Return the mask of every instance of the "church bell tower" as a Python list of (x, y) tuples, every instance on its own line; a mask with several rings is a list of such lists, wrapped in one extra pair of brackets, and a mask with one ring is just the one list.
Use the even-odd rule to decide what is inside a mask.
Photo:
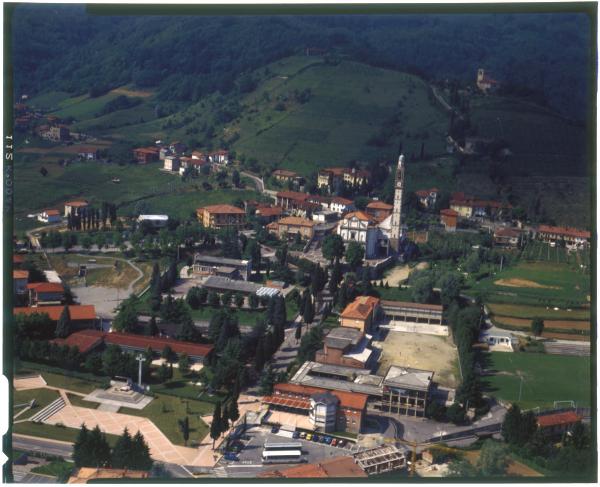
[(391, 218), (390, 241), (390, 247), (393, 252), (398, 252), (399, 250), (400, 239), (402, 235), (401, 228), (401, 221), (402, 201), (404, 181), (404, 155), (400, 154), (397, 167), (395, 181), (395, 188), (393, 210)]

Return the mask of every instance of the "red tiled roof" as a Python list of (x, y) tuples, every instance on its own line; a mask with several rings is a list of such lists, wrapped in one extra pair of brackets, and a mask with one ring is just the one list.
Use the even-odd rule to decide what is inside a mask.
[(368, 296), (358, 296), (352, 303), (348, 304), (340, 315), (342, 318), (359, 319), (367, 319), (369, 315), (373, 312), (374, 307), (379, 303), (379, 299), (374, 297)]
[[(52, 321), (58, 321), (64, 308), (63, 304), (56, 306), (24, 307), (18, 307), (13, 309), (13, 315), (22, 314), (29, 315), (37, 313), (39, 314), (43, 313), (48, 314)], [(92, 320), (96, 318), (95, 306), (91, 305), (69, 305), (68, 307), (71, 320)]]
[(331, 198), (331, 203), (335, 203), (345, 205), (347, 206), (353, 204), (353, 201), (342, 197), (337, 196)]
[(73, 333), (66, 338), (57, 338), (50, 341), (59, 345), (66, 345), (70, 347), (77, 347), (79, 351), (84, 354), (101, 344), (103, 340), (103, 333), (95, 330), (87, 330), (92, 333), (87, 334), (80, 332)]
[(373, 201), (368, 204), (366, 208), (368, 209), (389, 210), (393, 210), (393, 205), (391, 205), (381, 201)]
[(13, 256), (13, 264), (20, 264), (25, 262), (25, 259), (23, 255), (15, 254)]
[(315, 227), (316, 223), (312, 221), (305, 218), (294, 216), (285, 217), (280, 219), (277, 223), (281, 225), (281, 224), (285, 225), (294, 226)]
[(106, 333), (104, 338), (106, 343), (127, 346), (144, 349), (149, 347), (156, 351), (161, 351), (165, 346), (169, 346), (175, 353), (185, 353), (191, 356), (206, 356), (215, 348), (211, 345), (193, 343), (162, 337), (155, 337), (132, 334), (128, 333), (113, 332), (111, 333)]
[(511, 238), (518, 237), (521, 235), (521, 231), (517, 229), (513, 228), (498, 228), (494, 233), (495, 238), (496, 237), (507, 237)]
[(566, 425), (575, 423), (583, 419), (573, 411), (569, 411), (565, 412), (541, 416), (537, 417), (537, 421), (540, 428), (562, 425)]
[(37, 282), (35, 283), (31, 283), (27, 284), (27, 289), (34, 290), (37, 292), (56, 292), (54, 293), (64, 292), (64, 288), (62, 284), (58, 283), (44, 282)]
[(299, 465), (287, 468), (282, 468), (267, 472), (262, 473), (257, 476), (260, 478), (348, 478), (367, 477), (367, 474), (355, 462), (351, 456), (344, 456), (325, 459), (319, 463)]
[(291, 177), (297, 177), (298, 175), (299, 174), (293, 171), (282, 169), (276, 169), (273, 173), (274, 176)]
[(438, 193), (438, 192), (437, 188), (433, 188), (429, 189), (422, 189), (415, 192), (416, 195), (420, 197), (427, 197), (432, 193)]
[(442, 215), (452, 217), (457, 217), (459, 213), (452, 209), (444, 209), (440, 211), (441, 216)]
[(89, 205), (89, 203), (85, 200), (73, 200), (75, 201), (70, 201), (65, 203), (65, 206), (78, 207), (84, 207)]
[(47, 209), (42, 212), (47, 214), (45, 215), (52, 216), (60, 215), (60, 213), (58, 210), (54, 209)]
[(28, 279), (29, 275), (29, 271), (25, 270), (13, 270), (13, 279)]
[(301, 398), (289, 398), (282, 396), (276, 396), (268, 396), (264, 397), (262, 401), (267, 404), (288, 407), (296, 409), (303, 409), (307, 410), (310, 409), (310, 400)]
[(219, 204), (215, 205), (211, 205), (200, 208), (197, 209), (197, 213), (204, 210), (210, 213), (223, 214), (245, 214), (244, 210), (232, 205), (226, 204)]
[(274, 396), (278, 393), (288, 393), (301, 395), (307, 398), (314, 394), (328, 391), (339, 399), (341, 407), (360, 410), (363, 410), (366, 406), (368, 395), (359, 393), (353, 393), (342, 391), (330, 390), (323, 388), (287, 383), (274, 384)]
[(256, 211), (257, 214), (264, 217), (278, 216), (282, 214), (284, 210), (280, 207), (259, 207)]
[(354, 217), (355, 217), (360, 220), (367, 221), (372, 221), (372, 217), (364, 212), (362, 211), (356, 211), (348, 213), (344, 216), (344, 220), (350, 219)]
[(539, 225), (538, 232), (553, 234), (561, 235), (570, 237), (590, 239), (591, 235), (589, 231), (587, 231), (569, 227), (560, 227), (545, 225)]

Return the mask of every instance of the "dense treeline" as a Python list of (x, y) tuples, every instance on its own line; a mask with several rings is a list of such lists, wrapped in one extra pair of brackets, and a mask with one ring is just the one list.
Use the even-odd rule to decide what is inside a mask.
[(303, 53), (307, 46), (322, 48), (329, 56), (345, 56), (374, 65), (409, 71), (433, 79), (452, 78), (463, 81), (474, 81), (476, 69), (481, 66), (487, 69), (508, 88), (521, 92), (534, 92), (538, 101), (546, 101), (566, 114), (581, 119), (585, 109), (590, 30), (588, 17), (583, 14), (439, 15), (333, 16), (244, 16), (187, 17), (133, 16), (89, 16), (82, 6), (20, 5), (13, 16), (15, 89), (17, 93), (35, 93), (51, 90), (98, 94), (109, 88), (131, 83), (141, 88), (156, 88), (161, 100), (195, 101), (212, 92), (251, 91), (256, 83), (250, 72), (282, 57)]

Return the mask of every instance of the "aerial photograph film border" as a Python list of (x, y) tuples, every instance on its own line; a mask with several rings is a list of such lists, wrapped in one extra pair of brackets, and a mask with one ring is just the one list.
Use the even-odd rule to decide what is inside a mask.
[[(68, 482), (280, 483), (317, 479), (324, 482), (592, 482), (597, 480), (596, 169), (597, 3), (564, 3), (309, 5), (90, 4), (77, 11), (58, 4), (46, 19), (14, 14), (35, 4), (4, 4), (3, 373), (7, 380), (8, 429), (3, 438), (3, 481), (25, 483)], [(415, 44), (427, 32), (413, 23), (371, 25), (364, 16), (418, 15), (433, 35), (449, 33), (444, 15), (479, 14), (494, 36), (506, 31), (483, 18), (492, 15), (532, 15), (523, 24), (523, 52), (535, 57), (537, 72), (515, 51), (511, 66), (538, 80), (529, 84), (485, 49), (463, 64), (469, 76), (416, 60), (412, 53), (394, 63), (394, 42)], [(194, 44), (208, 68), (158, 68), (138, 60), (136, 49), (151, 55), (152, 47), (139, 42), (163, 26), (142, 21), (143, 16), (165, 16), (164, 37), (195, 26), (189, 20), (201, 16), (214, 37)], [(54, 31), (48, 37), (66, 52), (56, 57), (80, 77), (79, 82), (51, 58), (27, 65), (14, 58), (16, 52), (38, 55), (44, 48), (30, 44), (20, 51), (13, 43), (19, 29), (59, 21), (61, 16), (88, 24), (103, 55), (86, 45), (66, 48)], [(139, 32), (127, 33), (116, 23), (114, 42), (132, 50), (133, 75), (99, 33), (109, 16), (130, 16)], [(263, 56), (231, 35), (233, 24), (245, 35), (265, 25), (284, 37), (296, 29), (295, 48), (265, 35)], [(95, 62), (122, 64), (125, 75), (93, 73), (73, 57), (83, 53)], [(563, 54), (551, 34), (575, 45), (564, 77), (547, 66)], [(533, 14), (565, 15), (564, 32), (547, 20), (539, 30)], [(47, 88), (36, 75), (24, 81), (24, 68), (49, 74)], [(156, 48), (171, 56), (175, 47), (157, 36)], [(545, 41), (560, 53), (535, 56)], [(66, 36), (74, 44), (87, 35), (77, 28)], [(573, 31), (578, 13), (587, 17), (580, 34)], [(249, 52), (245, 66), (229, 49)], [(392, 37), (403, 25), (414, 37)], [(570, 99), (557, 80), (573, 84)], [(222, 33), (232, 47), (214, 41)], [(286, 20), (267, 24), (269, 14)]]

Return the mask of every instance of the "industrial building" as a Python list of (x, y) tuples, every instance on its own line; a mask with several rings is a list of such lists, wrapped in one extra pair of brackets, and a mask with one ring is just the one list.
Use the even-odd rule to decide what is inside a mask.
[(218, 257), (196, 253), (193, 259), (193, 274), (203, 276), (212, 276), (212, 275), (231, 278), (232, 279), (241, 279), (247, 282), (251, 269), (250, 260), (243, 260)]

